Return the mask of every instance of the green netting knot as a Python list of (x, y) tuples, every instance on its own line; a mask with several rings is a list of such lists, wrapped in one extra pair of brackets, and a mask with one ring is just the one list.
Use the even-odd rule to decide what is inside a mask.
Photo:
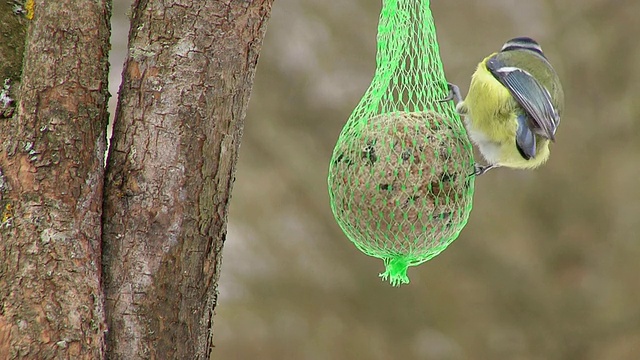
[(428, 0), (384, 0), (378, 28), (378, 43), (375, 74), (371, 84), (347, 121), (336, 143), (329, 167), (328, 185), (332, 211), (339, 225), (355, 246), (367, 255), (383, 259), (387, 269), (380, 277), (390, 280), (393, 286), (408, 283), (407, 268), (423, 263), (443, 251), (458, 235), (466, 223), (471, 210), (474, 185), (473, 151), (464, 127), (451, 102), (442, 102), (448, 92)]
[(410, 264), (410, 260), (404, 257), (399, 257), (395, 258), (387, 258), (383, 259), (385, 266), (385, 272), (378, 275), (384, 280), (389, 280), (392, 286), (398, 286), (402, 284), (408, 284), (410, 281), (407, 275), (407, 271)]

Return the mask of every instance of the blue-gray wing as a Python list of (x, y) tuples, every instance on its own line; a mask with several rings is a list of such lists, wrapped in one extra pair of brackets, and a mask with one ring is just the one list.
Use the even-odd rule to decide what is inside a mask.
[(555, 135), (560, 119), (558, 111), (553, 105), (551, 96), (548, 90), (528, 72), (520, 68), (505, 66), (503, 62), (495, 58), (492, 58), (487, 61), (486, 65), (488, 69), (498, 81), (504, 85), (529, 116), (533, 123), (534, 132), (553, 141), (555, 140)]

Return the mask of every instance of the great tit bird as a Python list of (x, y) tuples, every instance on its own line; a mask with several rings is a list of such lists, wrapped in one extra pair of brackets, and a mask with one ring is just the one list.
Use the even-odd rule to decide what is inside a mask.
[(490, 169), (502, 166), (521, 169), (533, 169), (545, 163), (549, 156), (549, 141), (555, 141), (556, 132), (564, 106), (564, 95), (559, 78), (536, 41), (527, 37), (518, 37), (507, 41), (499, 52), (491, 54), (480, 63), (472, 77), (469, 91), (463, 102), (457, 85), (449, 84), (450, 94), (446, 100), (454, 100), (456, 104), (456, 111), (464, 117), (469, 135), (489, 164), (475, 166), (475, 175), (481, 175)]

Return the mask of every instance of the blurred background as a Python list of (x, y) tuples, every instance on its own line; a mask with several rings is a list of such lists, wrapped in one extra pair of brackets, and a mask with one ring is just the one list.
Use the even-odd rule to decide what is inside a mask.
[[(549, 163), (535, 172), (496, 169), (478, 179), (470, 221), (457, 240), (447, 250), (429, 262), (409, 270), (410, 284), (397, 289), (377, 278), (383, 262), (360, 253), (341, 232), (330, 211), (326, 181), (329, 159), (341, 128), (369, 84), (374, 70), (376, 30), (380, 0), (275, 0), (247, 115), (231, 208), (215, 326), (215, 359), (336, 359), (410, 359), (447, 360), (470, 359), (586, 359), (640, 359), (640, 70), (640, 2), (633, 0), (534, 0), (432, 1), (441, 54), (448, 80), (459, 85), (464, 95), (477, 63), (511, 37), (527, 35), (538, 40), (563, 80), (567, 105)], [(114, 0), (111, 93), (116, 95), (127, 42), (129, 1)]]

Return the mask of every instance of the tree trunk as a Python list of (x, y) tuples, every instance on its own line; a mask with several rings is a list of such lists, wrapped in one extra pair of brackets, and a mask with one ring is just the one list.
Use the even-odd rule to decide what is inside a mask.
[(76, 0), (36, 0), (33, 20), (20, 19), (29, 28), (22, 66), (22, 81), (19, 87), (16, 113), (12, 117), (0, 119), (0, 297), (0, 359), (50, 359), (54, 358), (103, 359), (105, 327), (100, 272), (100, 257), (103, 168), (108, 91), (107, 84), (109, 40), (109, 8), (107, 0), (84, 1)]
[(212, 330), (222, 249), (226, 234), (227, 212), (245, 114), (261, 45), (273, 0), (231, 0), (209, 1), (185, 0), (168, 7), (160, 0), (140, 0), (134, 4), (128, 56), (126, 61), (108, 164), (105, 188), (103, 261), (108, 325), (108, 356), (120, 359), (160, 358), (165, 359), (209, 359), (212, 345)]

